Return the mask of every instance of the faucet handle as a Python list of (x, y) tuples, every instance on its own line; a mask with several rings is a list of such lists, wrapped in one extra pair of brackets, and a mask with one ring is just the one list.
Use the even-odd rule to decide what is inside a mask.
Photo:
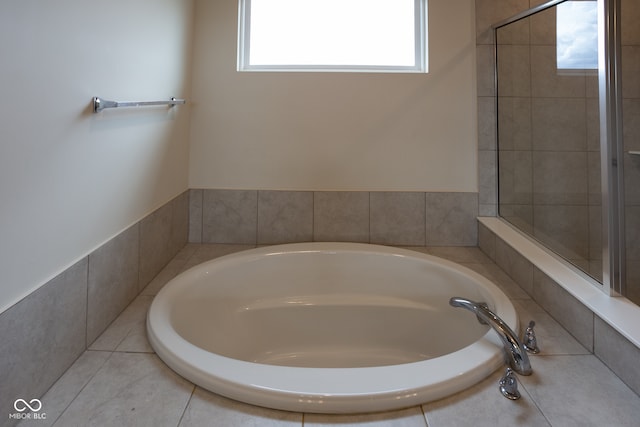
[(534, 330), (535, 323), (532, 319), (525, 331), (524, 336), (522, 340), (523, 346), (528, 352), (534, 354), (539, 354), (540, 350), (537, 343), (537, 339)]
[(515, 374), (511, 368), (507, 368), (504, 376), (500, 380), (499, 384), (499, 388), (502, 394), (507, 398), (511, 400), (516, 400), (520, 399), (521, 395), (518, 389), (518, 383)]

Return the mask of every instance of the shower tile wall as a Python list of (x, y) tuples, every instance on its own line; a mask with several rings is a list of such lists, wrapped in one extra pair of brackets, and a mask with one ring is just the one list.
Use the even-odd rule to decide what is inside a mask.
[(475, 246), (477, 242), (477, 227), (475, 220), (478, 214), (478, 193), (374, 192), (324, 191), (311, 192), (287, 191), (195, 189), (190, 191), (190, 224), (189, 241), (193, 243), (271, 244), (310, 241), (342, 241), (413, 246)]
[(476, 0), (476, 39), (478, 114), (478, 150), (479, 212), (480, 216), (497, 216), (497, 169), (496, 118), (494, 39), (491, 25), (529, 8), (529, 0)]
[[(622, 38), (622, 80), (623, 102), (623, 127), (624, 149), (625, 153), (632, 151), (640, 151), (640, 25), (640, 0), (623, 0), (621, 4), (622, 12), (621, 34)], [(624, 159), (625, 204), (627, 275), (627, 283), (626, 296), (637, 304), (640, 304), (640, 185), (640, 156), (625, 154)]]
[[(480, 223), (479, 232), (479, 248), (499, 266), (538, 304), (590, 352), (596, 355), (601, 360), (628, 385), (637, 393), (640, 393), (640, 366), (637, 362), (640, 357), (640, 349), (610, 326), (595, 313), (568, 292), (559, 284), (519, 253), (505, 241), (484, 225)], [(585, 391), (576, 389), (579, 394)]]
[(500, 214), (585, 270), (597, 277), (601, 276), (600, 213), (599, 207), (601, 203), (599, 172), (598, 81), (595, 73), (567, 75), (556, 68), (556, 8), (552, 8), (498, 30), (498, 137)]

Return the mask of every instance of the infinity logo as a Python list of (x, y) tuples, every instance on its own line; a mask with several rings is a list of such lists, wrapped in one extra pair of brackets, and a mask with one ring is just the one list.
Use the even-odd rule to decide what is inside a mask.
[(39, 412), (42, 408), (42, 402), (38, 399), (33, 399), (28, 402), (23, 399), (17, 399), (14, 403), (14, 407), (16, 411), (20, 412), (24, 412), (28, 409), (34, 412)]

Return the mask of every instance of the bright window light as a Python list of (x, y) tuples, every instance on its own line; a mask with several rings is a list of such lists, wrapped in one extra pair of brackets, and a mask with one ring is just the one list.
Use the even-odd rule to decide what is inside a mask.
[(426, 72), (426, 0), (240, 0), (240, 19), (238, 69), (244, 71), (379, 71)]
[(577, 1), (573, 0), (562, 3), (557, 6), (557, 68), (567, 70), (589, 70), (598, 68), (598, 34), (597, 1)]

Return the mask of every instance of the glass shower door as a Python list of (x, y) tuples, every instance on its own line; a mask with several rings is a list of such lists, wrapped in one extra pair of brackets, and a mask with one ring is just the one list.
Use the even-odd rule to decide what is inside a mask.
[(600, 172), (599, 97), (597, 54), (598, 23), (596, 1), (568, 1), (541, 10), (496, 29), (496, 42), (499, 190), (499, 215), (597, 280), (602, 281), (602, 205)]
[[(602, 289), (614, 295), (619, 293), (640, 306), (640, 24), (640, 0), (552, 0), (495, 25), (498, 164), (498, 210), (500, 216), (601, 283)], [(580, 49), (590, 42), (592, 47), (596, 37), (597, 67), (592, 58), (579, 62), (595, 48)], [(567, 54), (580, 51), (577, 62)]]

